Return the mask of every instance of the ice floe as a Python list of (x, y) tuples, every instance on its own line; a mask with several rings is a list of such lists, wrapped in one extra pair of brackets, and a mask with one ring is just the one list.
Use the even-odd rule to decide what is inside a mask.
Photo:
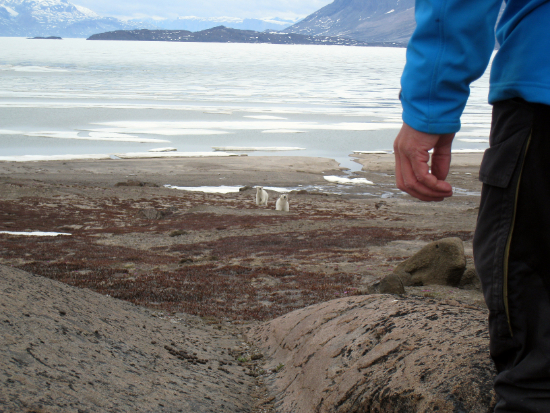
[(241, 155), (231, 153), (223, 152), (131, 152), (129, 153), (116, 153), (115, 155), (123, 159), (138, 158), (166, 158), (189, 157), (220, 157), (237, 156)]
[(454, 149), (450, 152), (455, 153), (481, 153), (485, 152), (485, 149)]
[(249, 118), (263, 120), (286, 120), (287, 118), (270, 115), (246, 115), (242, 117)]
[(234, 151), (238, 152), (247, 151), (289, 151), (304, 150), (307, 148), (295, 147), (249, 147), (227, 146), (215, 146), (211, 147), (216, 151)]
[(260, 133), (270, 133), (268, 134), (283, 133), (287, 134), (294, 133), (305, 133), (305, 131), (288, 129), (271, 129), (269, 130), (264, 130)]
[(177, 151), (177, 148), (169, 147), (165, 147), (167, 148), (157, 148), (151, 149), (147, 152), (168, 152)]
[[(174, 189), (188, 191), (210, 193), (235, 193), (240, 191), (243, 186), (210, 186), (188, 187), (183, 187), (171, 185), (164, 185), (165, 188)], [(272, 187), (268, 187), (264, 186), (263, 189), (270, 190), (276, 192), (285, 193), (290, 192), (295, 189), (300, 189), (298, 188), (290, 188)]]
[(197, 157), (217, 157), (240, 156), (242, 155), (224, 152), (131, 152), (129, 153), (103, 154), (85, 154), (81, 155), (77, 154), (55, 155), (31, 155), (9, 156), (0, 156), (0, 161), (22, 162), (43, 161), (50, 161), (83, 160), (123, 159), (159, 158), (167, 158), (184, 157), (188, 158)]
[(65, 236), (69, 236), (73, 234), (67, 233), (47, 232), (34, 231), (32, 232), (22, 232), (4, 231), (0, 231), (0, 234), (16, 235), (29, 236), (61, 236), (59, 235)]
[(19, 131), (9, 130), (4, 130), (0, 129), (0, 135), (12, 135), (21, 134), (23, 133)]
[(472, 143), (489, 143), (489, 139), (485, 138), (459, 138), (458, 141)]
[(150, 143), (171, 142), (167, 140), (148, 138), (141, 138), (137, 136), (129, 135), (123, 133), (111, 132), (89, 132), (89, 136), (80, 136), (79, 132), (69, 131), (66, 132), (62, 131), (43, 131), (39, 132), (33, 132), (25, 133), (24, 136), (64, 139), (82, 140), (105, 141), (127, 142)]
[(218, 130), (226, 130), (218, 133), (225, 133), (229, 130), (326, 130), (353, 131), (372, 131), (388, 129), (399, 129), (402, 125), (397, 123), (377, 122), (339, 122), (329, 123), (307, 122), (277, 121), (177, 121), (169, 122), (137, 121), (124, 121), (106, 122), (94, 123), (97, 125), (106, 126), (105, 131), (116, 132), (169, 135), (200, 134), (202, 130), (204, 134), (210, 134)]
[(0, 65), (0, 71), (4, 71), (27, 72), (68, 72), (69, 70), (61, 68), (57, 68), (41, 66), (30, 66), (10, 65)]
[(353, 151), (354, 154), (392, 154), (393, 152), (394, 151), (386, 150), (388, 151), (384, 151), (378, 150), (380, 151), (374, 150), (372, 151)]
[(324, 179), (330, 182), (339, 184), (350, 185), (373, 185), (375, 184), (371, 181), (370, 181), (365, 178), (348, 178), (336, 176), (324, 176)]

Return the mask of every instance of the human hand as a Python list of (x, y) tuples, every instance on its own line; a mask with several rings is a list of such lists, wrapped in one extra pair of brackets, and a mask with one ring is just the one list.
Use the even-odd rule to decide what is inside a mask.
[[(397, 187), (414, 197), (424, 201), (441, 201), (448, 197), (452, 196), (452, 186), (445, 180), (449, 171), (451, 159), (451, 146), (455, 133), (442, 135), (422, 133), (404, 123), (394, 142), (395, 166), (395, 171)], [(433, 149), (431, 160), (431, 172), (428, 163), (430, 159), (429, 150)]]

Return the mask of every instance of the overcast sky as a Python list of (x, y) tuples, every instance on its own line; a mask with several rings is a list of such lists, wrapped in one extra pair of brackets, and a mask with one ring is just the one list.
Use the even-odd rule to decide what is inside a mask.
[(71, 3), (87, 7), (102, 16), (116, 17), (125, 19), (149, 17), (160, 18), (174, 18), (180, 16), (214, 17), (229, 16), (227, 17), (255, 18), (276, 17), (294, 19), (307, 16), (333, 1), (331, 0), (116, 0), (73, 0)]

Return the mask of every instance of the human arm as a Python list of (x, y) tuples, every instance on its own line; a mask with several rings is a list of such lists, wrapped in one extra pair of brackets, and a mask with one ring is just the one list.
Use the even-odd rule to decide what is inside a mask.
[[(460, 128), (460, 119), (470, 93), (469, 84), (482, 75), (487, 66), (494, 47), (494, 28), (502, 0), (416, 0), (415, 15), (417, 27), (409, 43), (407, 51), (407, 61), (401, 80), (402, 89), (400, 95), (403, 108), (403, 126), (394, 143), (396, 179), (398, 188), (423, 201), (440, 201), (452, 195), (452, 188), (446, 180), (451, 160), (451, 146), (455, 134)], [(432, 148), (431, 165), (429, 152)]]

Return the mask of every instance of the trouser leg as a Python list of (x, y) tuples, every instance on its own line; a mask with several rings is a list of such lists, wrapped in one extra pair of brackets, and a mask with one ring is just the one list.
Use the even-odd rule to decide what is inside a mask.
[(491, 135), (491, 148), (486, 152), (480, 172), (480, 177), (484, 183), (474, 244), (476, 267), (482, 281), (486, 301), (489, 308), (490, 350), (498, 372), (495, 382), (495, 390), (499, 399), (495, 413), (550, 412), (550, 267), (546, 262), (546, 257), (550, 257), (550, 107), (513, 100), (495, 105)]

